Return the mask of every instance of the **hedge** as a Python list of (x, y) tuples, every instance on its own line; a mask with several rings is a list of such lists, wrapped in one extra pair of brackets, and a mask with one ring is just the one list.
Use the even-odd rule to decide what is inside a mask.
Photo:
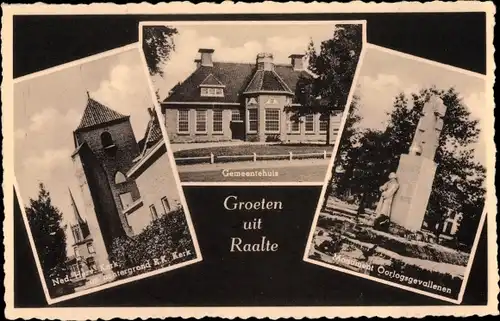
[[(194, 255), (187, 256), (180, 258), (174, 259), (171, 253), (181, 253), (187, 250), (194, 254), (195, 252), (194, 247), (183, 209), (179, 209), (165, 215), (154, 221), (148, 226), (138, 235), (132, 238), (128, 237), (123, 237), (117, 238), (113, 241), (112, 248), (110, 255), (110, 261), (118, 264), (120, 270), (131, 268), (145, 263), (149, 261), (153, 265), (152, 259), (166, 256), (166, 262), (156, 266), (152, 266), (151, 269), (158, 269), (185, 261), (193, 259)], [(136, 274), (144, 273), (148, 271), (141, 270), (127, 275), (126, 278)]]

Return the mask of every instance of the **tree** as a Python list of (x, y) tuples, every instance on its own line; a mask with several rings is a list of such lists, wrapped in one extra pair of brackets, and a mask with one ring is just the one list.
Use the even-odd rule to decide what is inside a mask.
[(309, 45), (306, 54), (308, 61), (308, 68), (314, 77), (302, 75), (298, 80), (295, 92), (296, 100), (297, 105), (288, 106), (287, 110), (293, 113), (292, 120), (298, 121), (302, 116), (313, 113), (320, 113), (321, 118), (327, 121), (328, 127), (326, 138), (326, 144), (331, 144), (331, 116), (343, 111), (346, 105), (349, 94), (362, 47), (362, 25), (339, 25), (334, 30), (332, 38), (322, 42), (319, 54), (316, 51), (312, 39)]
[[(31, 232), (45, 278), (48, 279), (54, 273), (58, 271), (65, 271), (65, 263), (67, 259), (66, 244), (66, 236), (62, 222), (62, 212), (52, 204), (50, 193), (46, 190), (44, 185), (40, 182), (39, 189), (38, 199), (30, 199), (29, 207), (25, 207), (25, 209)], [(52, 282), (47, 282), (47, 284), (52, 284)]]
[(362, 212), (365, 205), (375, 201), (378, 194), (378, 187), (386, 180), (389, 173), (397, 170), (401, 154), (408, 153), (424, 105), (433, 94), (439, 96), (447, 108), (443, 121), (443, 126), (434, 160), (438, 164), (425, 218), (427, 224), (439, 238), (444, 222), (449, 215), (463, 213), (463, 220), (456, 237), (468, 246), (472, 244), (484, 204), (485, 188), (484, 190), (485, 168), (474, 159), (472, 144), (478, 140), (480, 131), (477, 120), (471, 119), (469, 111), (454, 88), (440, 90), (432, 86), (411, 95), (411, 101), (402, 93), (395, 97), (392, 109), (389, 113), (389, 123), (384, 132), (369, 130), (357, 133), (358, 138), (346, 142), (343, 135), (340, 148), (344, 150), (340, 161), (345, 170), (342, 174), (336, 176), (334, 194), (345, 195), (345, 191), (351, 192), (360, 205), (358, 212)]
[(162, 66), (167, 60), (172, 50), (175, 50), (175, 45), (172, 37), (178, 33), (177, 29), (169, 26), (143, 26), (143, 41), (142, 45), (148, 68), (150, 75), (156, 75), (163, 76)]

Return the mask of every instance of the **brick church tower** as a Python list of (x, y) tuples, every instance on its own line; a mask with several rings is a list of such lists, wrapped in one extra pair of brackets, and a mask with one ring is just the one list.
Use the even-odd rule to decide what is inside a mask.
[(75, 151), (72, 156), (84, 201), (85, 211), (98, 225), (106, 248), (109, 253), (114, 238), (127, 235), (132, 236), (133, 232), (123, 211), (141, 197), (135, 181), (126, 179), (126, 173), (133, 166), (133, 161), (139, 154), (139, 148), (130, 123), (129, 117), (121, 114), (93, 99), (88, 95), (87, 104), (79, 125), (74, 132)]

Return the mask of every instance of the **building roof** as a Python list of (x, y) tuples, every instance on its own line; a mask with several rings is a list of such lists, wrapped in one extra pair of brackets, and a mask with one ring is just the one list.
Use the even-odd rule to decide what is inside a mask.
[[(257, 71), (256, 63), (242, 63), (214, 62), (212, 66), (200, 66), (185, 80), (180, 85), (176, 86), (172, 92), (164, 101), (165, 105), (171, 102), (195, 102), (218, 103), (241, 103), (241, 96), (248, 88), (263, 91), (274, 91), (282, 93), (284, 92), (294, 94), (297, 82), (300, 77), (312, 77), (309, 73), (303, 70), (294, 70), (292, 64), (275, 64), (274, 71)], [(219, 81), (224, 87), (224, 97), (200, 97), (200, 87), (206, 79), (213, 83), (212, 77)]]
[(138, 159), (142, 158), (155, 144), (163, 138), (158, 118), (154, 115), (148, 123), (145, 133), (144, 137), (139, 142), (139, 147), (142, 152)]
[(104, 105), (88, 96), (87, 104), (85, 108), (84, 112), (79, 125), (78, 124), (77, 130), (101, 124), (120, 119), (125, 119), (129, 117), (119, 113)]

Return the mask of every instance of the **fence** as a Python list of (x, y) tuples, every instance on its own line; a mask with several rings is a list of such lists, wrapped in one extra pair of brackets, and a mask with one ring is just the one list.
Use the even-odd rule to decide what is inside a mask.
[(331, 156), (331, 152), (324, 151), (315, 153), (296, 153), (290, 152), (287, 154), (272, 154), (268, 155), (264, 154), (260, 155), (254, 153), (250, 155), (223, 155), (217, 156), (212, 153), (206, 156), (186, 157), (179, 158), (175, 158), (176, 164), (179, 165), (185, 165), (206, 163), (211, 164), (217, 163), (240, 162), (244, 161), (253, 162), (269, 160), (286, 160), (293, 161), (291, 160), (310, 159), (326, 159)]

